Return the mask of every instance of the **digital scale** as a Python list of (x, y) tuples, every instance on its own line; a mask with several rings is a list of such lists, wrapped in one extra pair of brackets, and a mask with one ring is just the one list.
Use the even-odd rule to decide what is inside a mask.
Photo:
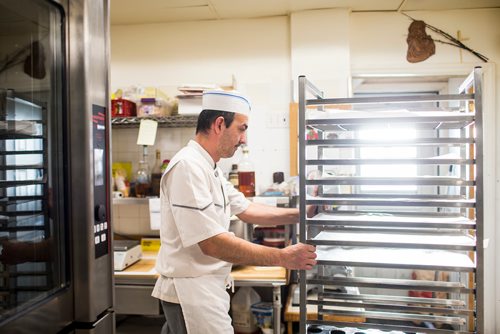
[(121, 271), (125, 269), (136, 262), (140, 260), (142, 256), (142, 250), (139, 241), (135, 240), (114, 240), (114, 271)]

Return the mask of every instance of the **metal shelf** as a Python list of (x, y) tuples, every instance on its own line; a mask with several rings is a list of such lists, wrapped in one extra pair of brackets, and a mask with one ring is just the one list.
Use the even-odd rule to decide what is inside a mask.
[(456, 159), (434, 158), (429, 158), (411, 159), (405, 158), (407, 159), (314, 159), (306, 160), (306, 165), (339, 165), (392, 165), (396, 164), (431, 165), (470, 165), (475, 164), (475, 159)]
[(31, 134), (15, 133), (9, 132), (0, 132), (0, 140), (4, 140), (21, 139), (44, 139), (44, 137), (43, 135)]
[(33, 195), (29, 196), (9, 196), (5, 197), (0, 200), (0, 205), (5, 204), (11, 204), (16, 203), (29, 202), (39, 200), (43, 200), (44, 198), (43, 196), (39, 195)]
[(342, 300), (370, 302), (380, 304), (378, 303), (393, 304), (391, 305), (398, 304), (402, 305), (411, 304), (420, 304), (437, 306), (442, 307), (455, 307), (464, 306), (465, 302), (461, 300), (447, 299), (442, 299), (436, 298), (432, 299), (428, 298), (420, 297), (392, 296), (385, 296), (365, 294), (354, 294), (344, 293), (326, 292), (318, 294), (320, 298)]
[(333, 213), (321, 213), (313, 217), (308, 219), (308, 224), (313, 225), (350, 226), (392, 227), (425, 228), (462, 229), (475, 229), (475, 221), (461, 216), (434, 216), (430, 217), (420, 216), (409, 216), (389, 214), (346, 214), (335, 212)]
[(443, 250), (427, 250), (415, 249), (393, 248), (363, 247), (317, 246), (317, 258), (318, 264), (328, 265), (360, 267), (379, 268), (406, 269), (413, 269), (464, 272), (473, 272), (475, 269), (475, 265), (466, 253), (461, 253)]
[(430, 249), (455, 250), (467, 251), (471, 251), (475, 250), (476, 245), (474, 237), (466, 235), (453, 235), (421, 234), (415, 233), (411, 234), (407, 234), (395, 232), (391, 233), (382, 233), (376, 230), (371, 232), (360, 233), (354, 229), (352, 232), (338, 231), (323, 231), (313, 238), (308, 240), (308, 244), (331, 246), (380, 247), (403, 248)]
[(399, 96), (364, 97), (354, 98), (336, 98), (324, 99), (326, 98), (309, 99), (306, 101), (307, 105), (328, 105), (351, 104), (368, 104), (391, 103), (403, 103), (407, 104), (413, 102), (434, 102), (474, 100), (474, 95), (470, 94), (452, 94), (448, 95), (421, 95)]
[(118, 117), (112, 118), (111, 122), (113, 128), (135, 128), (139, 127), (141, 120), (145, 119), (149, 119), (157, 121), (159, 127), (177, 128), (188, 127), (196, 127), (197, 123), (198, 115), (172, 115), (174, 116), (158, 117)]
[(421, 186), (425, 185), (444, 186), (475, 186), (476, 182), (473, 180), (465, 180), (461, 178), (448, 176), (428, 176), (406, 177), (368, 177), (354, 176), (350, 177), (338, 176), (331, 176), (329, 177), (324, 177), (312, 180), (305, 180), (305, 185), (417, 185)]
[[(375, 329), (390, 333), (393, 331), (396, 333), (401, 333), (401, 331), (408, 333), (422, 333), (424, 332), (430, 334), (477, 334), (476, 332), (472, 332), (456, 330), (438, 329), (425, 328), (400, 324), (402, 325), (395, 325), (383, 323), (378, 323), (372, 322), (368, 324), (364, 323), (356, 323), (343, 321), (307, 320), (307, 324), (310, 324), (316, 327), (319, 333), (335, 333), (336, 330), (344, 331), (345, 328), (348, 334), (359, 332), (359, 329)], [(373, 334), (377, 333), (377, 331), (371, 331), (367, 333)]]
[(5, 227), (0, 225), (0, 231), (3, 232), (14, 232), (12, 233), (23, 232), (42, 231), (46, 230), (45, 229), (45, 226), (9, 226)]
[(321, 205), (341, 205), (386, 206), (397, 206), (420, 207), (448, 207), (467, 208), (471, 208), (475, 206), (475, 201), (464, 199), (459, 200), (455, 199), (427, 199), (423, 198), (419, 199), (405, 198), (403, 194), (400, 198), (356, 198), (348, 197), (344, 198), (326, 197), (308, 197), (306, 200), (306, 204)]
[(46, 167), (45, 165), (41, 164), (34, 164), (30, 165), (6, 165), (0, 166), (0, 170), (2, 171), (15, 170), (19, 170), (38, 169), (45, 169)]
[(4, 151), (0, 152), (0, 156), (9, 155), (23, 155), (40, 154), (44, 154), (44, 151), (42, 150), (28, 150), (24, 151)]
[(358, 317), (360, 316), (372, 319), (386, 320), (405, 321), (411, 321), (420, 322), (425, 321), (432, 322), (436, 322), (444, 324), (461, 325), (465, 325), (465, 319), (461, 317), (452, 317), (431, 315), (427, 315), (397, 312), (387, 312), (365, 311), (355, 311), (341, 310), (335, 309), (333, 310), (323, 309), (323, 311), (317, 313), (325, 315), (336, 314), (334, 315), (353, 316)]
[(474, 291), (463, 284), (459, 282), (433, 281), (418, 280), (398, 279), (375, 278), (359, 277), (346, 277), (316, 276), (315, 278), (307, 279), (307, 284), (342, 286), (357, 287), (378, 288), (400, 290), (415, 290), (439, 292), (454, 293), (470, 293)]
[(46, 177), (43, 177), (38, 179), (28, 180), (16, 181), (0, 180), (0, 188), (16, 187), (18, 186), (33, 185), (44, 184), (48, 181), (46, 181)]
[(35, 211), (31, 215), (17, 216), (12, 216), (8, 217), (0, 214), (1, 217), (0, 222), (4, 227), (15, 226), (19, 227), (36, 226), (45, 226), (45, 220), (44, 213), (40, 211)]
[(475, 142), (474, 138), (416, 138), (418, 139), (406, 140), (373, 140), (351, 139), (313, 139), (305, 141), (305, 145), (329, 147), (367, 147), (408, 146), (458, 146), (464, 144), (472, 144)]
[[(0, 191), (2, 195), (0, 202), (0, 234), (4, 240), (13, 243), (26, 243), (24, 251), (12, 259), (11, 265), (5, 265), (2, 274), (2, 288), (0, 292), (3, 296), (2, 305), (7, 311), (14, 310), (26, 300), (36, 301), (39, 296), (43, 297), (51, 288), (50, 284), (57, 284), (58, 279), (51, 265), (55, 259), (40, 257), (39, 248), (35, 245), (40, 241), (57, 239), (58, 233), (58, 220), (59, 212), (53, 217), (49, 217), (50, 190), (47, 186), (49, 182), (54, 191), (64, 189), (63, 178), (56, 176), (49, 180), (51, 173), (63, 173), (56, 167), (63, 167), (60, 160), (65, 153), (63, 149), (65, 123), (61, 114), (57, 112), (58, 102), (52, 100), (51, 107), (44, 102), (34, 100), (32, 96), (24, 96), (9, 88), (0, 98), (3, 109), (0, 124), (0, 145), (2, 149), (0, 153)], [(49, 166), (56, 168), (49, 171)]]
[(0, 215), (6, 216), (9, 217), (22, 217), (36, 215), (43, 214), (43, 211), (39, 210), (34, 210), (22, 211), (19, 210), (15, 211), (0, 211)]
[[(481, 70), (476, 68), (468, 81), (467, 89), (475, 90), (452, 95), (428, 95), (329, 99), (304, 77), (299, 77), (300, 207), (300, 242), (316, 245), (317, 271), (300, 273), (301, 334), (305, 334), (307, 325), (317, 324), (327, 330), (331, 325), (358, 328), (434, 333), (466, 333), (483, 331), (483, 254), (482, 147)], [(384, 136), (370, 140), (365, 139), (363, 130), (390, 131), (395, 128), (403, 129), (414, 128), (413, 134), (416, 138), (388, 139)], [(446, 111), (444, 103), (429, 111), (416, 111), (412, 102), (457, 101), (460, 105)], [(414, 172), (407, 177), (378, 174), (384, 166), (415, 166)], [(452, 326), (453, 330), (418, 328), (407, 323), (424, 321)], [(416, 270), (429, 270), (436, 280), (408, 280)], [(364, 318), (362, 323), (333, 321), (331, 315)], [(318, 320), (307, 320), (306, 313), (308, 304), (318, 306)], [(411, 291), (433, 292), (432, 299), (402, 295)], [(319, 213), (312, 217), (306, 217), (306, 205), (317, 205)], [(415, 149), (415, 156), (405, 156), (400, 153), (405, 146)], [(304, 292), (314, 287), (318, 298), (309, 298)], [(451, 281), (438, 281), (439, 272), (446, 272)], [(343, 293), (341, 288), (357, 288), (360, 293)], [(352, 268), (343, 276), (338, 276), (339, 268)], [(317, 97), (313, 100), (306, 97), (308, 91)], [(366, 167), (373, 168), (366, 174)]]
[[(420, 301), (409, 301), (412, 305), (406, 305), (402, 303), (396, 303), (392, 300), (387, 300), (381, 299), (377, 301), (373, 301), (358, 299), (351, 301), (353, 299), (344, 300), (342, 296), (338, 293), (335, 297), (331, 297), (327, 294), (320, 294), (322, 301), (314, 300), (307, 300), (308, 304), (316, 305), (340, 307), (345, 309), (354, 308), (361, 308), (364, 310), (377, 310), (400, 311), (407, 313), (413, 312), (420, 313), (426, 313), (469, 316), (473, 313), (468, 310), (455, 309), (451, 308), (435, 306), (425, 306), (431, 304)], [(336, 300), (330, 301), (329, 298), (336, 298)]]
[[(305, 120), (305, 125), (309, 127), (319, 129), (323, 131), (350, 131), (359, 129), (372, 127), (375, 125), (383, 125), (388, 128), (405, 124), (410, 124), (413, 128), (434, 130), (441, 129), (462, 129), (475, 123), (475, 115), (450, 112), (448, 115), (444, 114), (439, 116), (420, 116), (415, 113), (408, 112), (410, 116), (396, 117), (364, 117), (342, 118), (335, 118), (332, 116), (325, 118), (309, 119)], [(352, 111), (354, 116), (356, 111)]]
[(14, 139), (37, 138), (42, 137), (41, 134), (43, 125), (43, 121), (39, 120), (8, 120), (4, 121), (0, 121), (0, 139)]

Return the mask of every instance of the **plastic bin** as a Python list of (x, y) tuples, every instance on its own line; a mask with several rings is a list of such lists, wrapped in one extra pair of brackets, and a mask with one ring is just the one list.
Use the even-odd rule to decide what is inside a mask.
[(271, 333), (273, 332), (273, 304), (268, 302), (260, 302), (252, 305), (251, 310), (255, 317), (257, 321), (258, 327), (262, 330), (264, 334)]
[(114, 117), (135, 117), (136, 115), (136, 103), (132, 101), (124, 99), (114, 99), (112, 100), (111, 101), (111, 116)]
[(138, 104), (137, 113), (137, 117), (145, 117), (152, 116), (159, 117), (170, 116), (172, 113), (173, 107), (174, 106), (162, 99), (158, 98), (142, 98)]

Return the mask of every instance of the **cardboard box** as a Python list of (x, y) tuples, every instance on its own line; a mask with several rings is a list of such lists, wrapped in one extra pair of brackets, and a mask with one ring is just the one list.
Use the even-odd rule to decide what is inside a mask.
[(179, 95), (178, 98), (178, 114), (181, 115), (199, 115), (202, 110), (202, 97), (201, 95), (195, 96), (189, 96)]

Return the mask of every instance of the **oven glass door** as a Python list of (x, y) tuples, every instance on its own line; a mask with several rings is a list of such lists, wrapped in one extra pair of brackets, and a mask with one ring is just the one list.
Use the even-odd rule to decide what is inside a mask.
[(51, 297), (68, 287), (67, 220), (67, 165), (65, 141), (66, 108), (64, 98), (64, 58), (63, 17), (61, 9), (45, 0), (0, 1), (0, 324), (15, 315), (49, 301)]

